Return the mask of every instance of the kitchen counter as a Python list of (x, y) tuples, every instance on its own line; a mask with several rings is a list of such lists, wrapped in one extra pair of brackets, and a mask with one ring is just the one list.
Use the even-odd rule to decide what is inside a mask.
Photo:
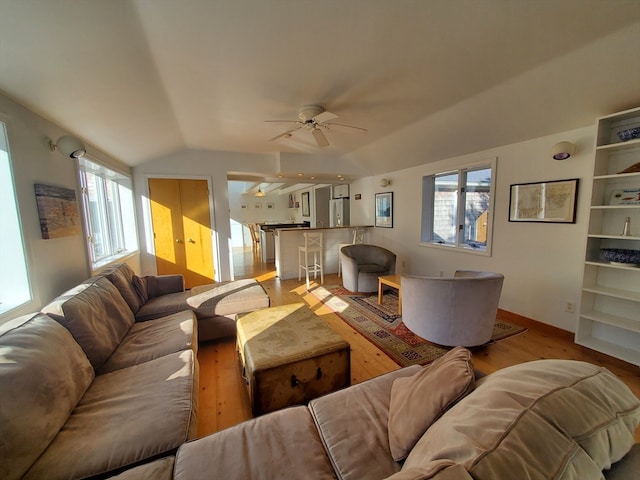
[(310, 222), (304, 222), (300, 223), (259, 223), (258, 225), (260, 229), (266, 231), (279, 229), (286, 228), (306, 228), (310, 227)]
[(324, 264), (324, 274), (337, 273), (339, 260), (338, 249), (338, 244), (348, 244), (352, 242), (354, 229), (365, 229), (365, 243), (367, 242), (368, 232), (372, 225), (351, 226), (300, 228), (279, 228), (275, 230), (275, 259), (277, 276), (282, 279), (298, 278), (298, 247), (304, 244), (303, 233), (311, 231), (319, 231), (323, 232)]
[(259, 232), (261, 244), (261, 259), (263, 263), (273, 262), (275, 259), (275, 244), (274, 235), (276, 230), (282, 228), (294, 229), (299, 228), (308, 228), (310, 224), (309, 222), (304, 222), (300, 223), (259, 223), (260, 232)]

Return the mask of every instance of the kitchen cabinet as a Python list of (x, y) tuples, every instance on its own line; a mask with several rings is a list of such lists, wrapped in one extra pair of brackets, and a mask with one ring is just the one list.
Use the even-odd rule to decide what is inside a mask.
[(334, 185), (333, 188), (333, 197), (334, 199), (343, 198), (348, 198), (349, 196), (349, 186), (348, 184), (345, 184), (341, 185)]

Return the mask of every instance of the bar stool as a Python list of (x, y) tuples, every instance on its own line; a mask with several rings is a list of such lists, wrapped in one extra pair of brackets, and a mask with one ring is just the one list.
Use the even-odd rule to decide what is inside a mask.
[(354, 229), (353, 234), (352, 243), (342, 243), (338, 244), (338, 276), (341, 277), (341, 251), (342, 247), (349, 245), (356, 244), (360, 244), (364, 243), (364, 229)]
[[(317, 278), (317, 273), (320, 273), (322, 285), (324, 283), (323, 270), (323, 236), (322, 232), (312, 233), (309, 232), (304, 234), (304, 245), (298, 246), (299, 260), (299, 273), (298, 280), (301, 281), (301, 273), (304, 268), (306, 275), (306, 283), (307, 291), (310, 287), (309, 276), (310, 272), (314, 274), (314, 279)], [(313, 252), (313, 263), (309, 265), (309, 254)]]

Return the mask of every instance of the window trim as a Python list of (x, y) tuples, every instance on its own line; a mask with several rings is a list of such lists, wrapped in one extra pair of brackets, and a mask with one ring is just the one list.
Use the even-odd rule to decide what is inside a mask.
[[(83, 226), (85, 238), (85, 247), (92, 274), (108, 265), (131, 257), (140, 251), (140, 243), (137, 224), (133, 176), (109, 165), (90, 155), (85, 155), (76, 162), (81, 195), (81, 206), (83, 214)], [(131, 191), (131, 207), (133, 211), (133, 218), (132, 233), (135, 237), (134, 248), (124, 249), (106, 256), (96, 257), (92, 243), (92, 238), (95, 234), (94, 227), (95, 220), (91, 215), (85, 175), (88, 172), (100, 178), (103, 182), (108, 179), (117, 185), (123, 185)], [(115, 199), (118, 206), (118, 218), (121, 225), (120, 232), (114, 232), (119, 236), (124, 236), (124, 226), (122, 212), (122, 200), (120, 196), (120, 188)], [(105, 203), (106, 224), (109, 224), (112, 214), (106, 206), (108, 202), (100, 192), (101, 203)], [(88, 171), (85, 161), (95, 165), (96, 171)], [(126, 179), (126, 185), (108, 177), (118, 177)], [(112, 227), (108, 225), (108, 233), (110, 237), (114, 235)], [(124, 242), (124, 238), (120, 239)]]
[(10, 145), (9, 134), (10, 128), (5, 115), (0, 112), (0, 124), (2, 128), (1, 134), (4, 138), (0, 141), (4, 146), (3, 150), (7, 153), (7, 168), (9, 175), (8, 181), (10, 182), (13, 195), (14, 204), (16, 215), (18, 234), (20, 238), (20, 244), (22, 248), (22, 255), (24, 264), (26, 285), (26, 290), (28, 294), (28, 299), (20, 303), (12, 304), (7, 308), (0, 308), (0, 324), (13, 317), (18, 313), (30, 309), (33, 304), (35, 297), (34, 287), (31, 276), (31, 267), (32, 263), (31, 254), (23, 223), (23, 219), (18, 191), (16, 187), (16, 178)]
[[(422, 176), (422, 201), (421, 224), (419, 245), (425, 247), (472, 254), (483, 256), (492, 256), (493, 232), (495, 205), (495, 194), (497, 179), (497, 156), (486, 160), (467, 164), (452, 168), (432, 171)], [(490, 196), (487, 219), (487, 238), (486, 247), (483, 251), (472, 247), (460, 240), (459, 229), (456, 235), (456, 244), (441, 244), (426, 240), (425, 237), (433, 235), (431, 220), (433, 216), (434, 200), (435, 177), (450, 174), (458, 174), (458, 194), (459, 196), (462, 179), (466, 179), (466, 172), (477, 170), (484, 168), (491, 168), (491, 184), (489, 190)], [(465, 203), (459, 198), (457, 209), (458, 216), (465, 213)]]

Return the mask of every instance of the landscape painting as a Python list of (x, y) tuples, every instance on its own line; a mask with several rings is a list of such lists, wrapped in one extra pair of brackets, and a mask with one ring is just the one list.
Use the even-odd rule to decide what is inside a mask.
[(41, 235), (43, 239), (50, 239), (68, 236), (77, 235), (81, 233), (81, 227), (79, 213), (76, 200), (76, 195), (75, 190), (66, 188), (39, 184), (35, 184), (34, 186), (38, 211), (40, 220)]

